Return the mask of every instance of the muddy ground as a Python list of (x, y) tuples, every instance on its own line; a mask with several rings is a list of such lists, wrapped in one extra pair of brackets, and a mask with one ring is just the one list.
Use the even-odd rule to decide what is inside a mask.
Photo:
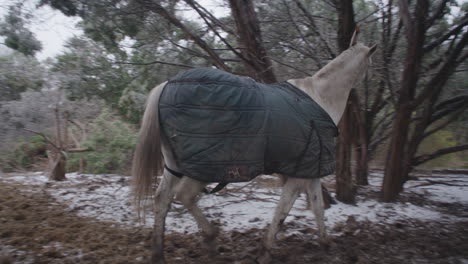
[[(30, 188), (34, 187), (0, 181), (0, 264), (17, 263), (146, 263), (149, 253), (151, 229), (130, 227), (78, 216), (74, 212), (45, 192), (31, 192)], [(399, 221), (393, 224), (383, 224), (359, 221), (350, 216), (347, 222), (334, 226), (327, 245), (316, 243), (317, 234), (315, 229), (303, 228), (299, 235), (281, 236), (273, 251), (273, 263), (468, 263), (468, 221), (463, 220), (452, 223), (424, 222), (412, 219)], [(222, 232), (219, 237), (218, 256), (208, 257), (201, 246), (198, 234), (168, 234), (166, 242), (166, 256), (168, 263), (255, 263), (256, 249), (264, 230), (253, 229), (243, 232)], [(439, 207), (445, 213), (465, 220), (468, 212), (467, 205), (454, 203), (449, 204), (427, 201), (416, 195), (406, 195), (401, 198), (403, 202), (422, 203), (430, 203)], [(293, 227), (294, 223), (288, 223), (286, 227)], [(376, 195), (374, 192), (366, 195)]]

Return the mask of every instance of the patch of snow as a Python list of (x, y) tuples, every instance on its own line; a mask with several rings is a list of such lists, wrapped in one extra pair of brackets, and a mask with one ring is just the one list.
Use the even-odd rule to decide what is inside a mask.
[[(70, 211), (82, 216), (118, 224), (131, 225), (138, 225), (130, 196), (129, 177), (116, 175), (97, 175), (73, 173), (66, 174), (67, 180), (60, 182), (48, 181), (47, 177), (40, 173), (35, 174), (2, 176), (0, 179), (33, 186), (42, 185), (42, 188), (35, 188), (31, 190), (44, 190), (54, 196), (58, 201), (67, 205)], [(282, 188), (249, 182), (251, 183), (236, 183), (230, 184), (226, 187), (227, 191), (212, 195), (202, 195), (198, 204), (210, 220), (219, 222), (223, 230), (235, 230), (242, 231), (254, 228), (264, 228), (270, 223)], [(325, 212), (327, 230), (332, 230), (334, 226), (347, 220), (349, 216), (354, 216), (356, 220), (367, 220), (373, 222), (386, 223), (390, 224), (403, 219), (417, 219), (425, 221), (441, 221), (445, 222), (460, 221), (460, 219), (449, 215), (441, 214), (435, 207), (427, 206), (420, 206), (409, 203), (381, 203), (372, 199), (358, 200), (356, 205), (350, 205), (338, 202)], [(453, 184), (463, 181), (459, 186), (448, 186), (443, 184), (423, 185), (428, 180), (421, 176), (417, 182), (409, 181), (405, 187), (412, 191), (424, 193), (429, 192), (426, 198), (437, 201), (468, 203), (467, 180), (462, 176), (458, 175), (450, 178)], [(166, 220), (166, 225), (169, 232), (190, 233), (198, 231), (195, 221), (183, 206), (174, 202)], [(297, 200), (286, 221), (295, 223), (298, 228), (315, 227), (315, 221), (311, 210), (306, 209), (307, 204), (303, 193)], [(371, 173), (369, 190), (378, 188), (382, 180), (382, 173)], [(151, 227), (153, 220), (152, 212), (147, 214), (145, 226)], [(443, 180), (432, 175), (430, 180)], [(270, 176), (261, 176), (268, 180)]]
[(451, 220), (444, 218), (446, 217), (433, 209), (418, 206), (408, 203), (405, 204), (401, 203), (383, 203), (373, 200), (359, 201), (356, 206), (354, 206), (338, 202), (338, 204), (334, 205), (325, 212), (328, 220), (332, 225), (346, 220), (349, 216), (353, 216), (358, 220), (367, 220), (372, 222), (389, 223), (393, 223), (399, 220), (407, 218), (413, 218), (421, 220)]
[[(419, 174), (414, 175), (417, 180), (410, 180), (405, 183), (404, 187), (406, 191), (413, 192), (424, 195), (427, 199), (438, 202), (468, 204), (468, 178), (466, 175), (456, 174), (446, 174), (432, 173), (431, 175)], [(371, 172), (369, 176), (369, 185), (379, 189), (383, 181), (383, 174), (380, 172)]]
[(429, 176), (425, 175), (417, 175), (418, 179), (417, 181), (409, 181), (405, 184), (405, 188), (408, 188), (412, 191), (422, 194), (426, 195), (427, 199), (439, 202), (452, 203), (459, 203), (468, 204), (468, 177), (461, 175), (457, 174), (453, 175), (449, 174), (433, 174)]
[(20, 182), (26, 185), (43, 185), (48, 182), (49, 182), (49, 180), (47, 176), (45, 176), (43, 172), (31, 172), (33, 173), (21, 174), (12, 174), (7, 177), (8, 178), (2, 178), (4, 179), (13, 181)]

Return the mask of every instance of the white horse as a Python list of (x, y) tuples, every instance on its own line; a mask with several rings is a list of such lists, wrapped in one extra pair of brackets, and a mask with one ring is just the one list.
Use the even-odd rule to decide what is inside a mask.
[[(208, 183), (195, 180), (189, 176), (177, 177), (168, 170), (164, 168), (163, 164), (173, 172), (178, 170), (177, 164), (167, 140), (161, 131), (159, 116), (159, 99), (166, 83), (162, 83), (153, 89), (149, 97), (143, 119), (133, 165), (134, 188), (138, 209), (142, 208), (154, 194), (152, 187), (155, 183), (157, 175), (163, 174), (154, 198), (154, 227), (152, 239), (152, 254), (151, 263), (164, 263), (163, 249), (165, 226), (165, 219), (174, 197), (182, 203), (193, 216), (204, 237), (204, 241), (208, 249), (214, 249), (214, 241), (218, 231), (207, 219), (197, 205), (197, 198)], [(356, 32), (351, 41), (350, 47), (313, 76), (302, 79), (287, 80), (292, 84), (306, 93), (327, 112), (335, 124), (338, 123), (345, 109), (350, 90), (363, 78), (370, 62), (371, 55), (375, 52), (376, 46), (368, 47), (356, 41)], [(284, 183), (281, 196), (275, 211), (273, 219), (266, 233), (258, 260), (261, 264), (269, 262), (271, 249), (280, 226), (287, 216), (300, 192), (305, 192), (317, 222), (320, 238), (324, 239), (326, 235), (324, 220), (324, 213), (320, 179), (306, 179), (290, 177), (281, 174)]]

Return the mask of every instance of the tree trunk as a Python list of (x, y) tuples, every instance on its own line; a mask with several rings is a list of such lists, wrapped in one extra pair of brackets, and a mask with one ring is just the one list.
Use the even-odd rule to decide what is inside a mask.
[(84, 173), (84, 172), (86, 168), (86, 161), (84, 157), (80, 157), (79, 166), (79, 173)]
[(252, 0), (229, 0), (232, 14), (235, 20), (239, 43), (242, 47), (242, 54), (245, 59), (243, 60), (245, 68), (246, 74), (259, 81), (266, 83), (275, 83), (277, 80), (273, 70), (272, 63), (263, 45), (261, 30)]
[[(64, 155), (60, 152), (58, 150), (64, 151), (66, 147), (67, 142), (63, 142), (60, 113), (58, 106), (54, 110), (55, 115), (56, 143), (56, 147), (59, 148), (49, 152), (49, 156), (48, 177), (50, 180), (61, 181), (66, 179), (65, 175), (66, 171), (66, 160)], [(67, 132), (65, 131), (64, 136), (65, 134), (65, 140), (68, 140)], [(63, 129), (67, 129), (67, 125), (65, 124)], [(65, 123), (67, 122), (65, 119)]]
[(356, 145), (355, 152), (355, 157), (354, 157), (356, 164), (355, 170), (356, 184), (361, 185), (368, 185), (368, 138), (367, 131), (365, 115), (361, 115), (361, 109), (357, 95), (354, 91), (350, 96), (356, 97), (352, 102), (352, 111), (354, 119), (354, 127), (355, 125), (354, 134), (354, 140)]
[(384, 202), (389, 202), (394, 201), (402, 190), (405, 176), (405, 173), (409, 173), (411, 162), (407, 156), (406, 150), (407, 138), (411, 116), (411, 109), (408, 103), (400, 106), (393, 123), (393, 131), (390, 144), (385, 169), (385, 174), (382, 189), (382, 198)]
[[(355, 188), (352, 175), (351, 166), (351, 150), (354, 118), (351, 112), (352, 96), (350, 95), (347, 106), (339, 125), (340, 133), (337, 144), (336, 165), (336, 189), (337, 199), (346, 203), (354, 203), (355, 199)], [(340, 51), (348, 50), (353, 33), (356, 29), (356, 25), (354, 19), (354, 13), (352, 1), (345, 0), (337, 1), (338, 21), (338, 44)]]
[(356, 24), (354, 18), (353, 1), (349, 0), (337, 0), (338, 22), (338, 46), (341, 52), (349, 48), (351, 39), (354, 32), (356, 28)]
[(50, 180), (61, 181), (66, 179), (65, 175), (66, 171), (65, 166), (66, 166), (66, 162), (65, 158), (61, 153), (53, 152), (49, 152), (49, 160), (48, 177)]
[(367, 142), (366, 140), (361, 138), (360, 141), (359, 145), (356, 149), (356, 170), (355, 168), (356, 184), (359, 185), (367, 185), (369, 184), (368, 179), (368, 147)]
[(349, 111), (350, 105), (349, 101), (345, 111), (343, 117), (340, 122), (339, 126), (340, 130), (340, 134), (338, 138), (337, 146), (336, 163), (337, 170), (336, 171), (336, 198), (341, 201), (345, 203), (355, 203), (355, 193), (356, 189), (354, 184), (350, 167), (351, 155), (351, 119), (352, 113), (353, 112)]
[(409, 127), (414, 109), (414, 100), (420, 72), (422, 59), (426, 28), (426, 18), (429, 8), (429, 4), (428, 0), (418, 0), (416, 4), (414, 14), (410, 13), (407, 0), (399, 0), (400, 16), (404, 24), (407, 43), (407, 49), (401, 81), (397, 108), (394, 122), (392, 128), (392, 134), (388, 153), (382, 190), (382, 198), (384, 202), (390, 202), (396, 200), (403, 187), (404, 181), (411, 169), (411, 160), (410, 154), (406, 151), (408, 148), (408, 135), (410, 131)]

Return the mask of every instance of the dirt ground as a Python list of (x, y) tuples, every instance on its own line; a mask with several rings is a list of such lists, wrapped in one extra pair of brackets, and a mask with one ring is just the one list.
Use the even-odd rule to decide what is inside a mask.
[[(71, 210), (58, 202), (46, 192), (30, 192), (31, 186), (0, 182), (0, 264), (19, 263), (146, 263), (149, 253), (151, 230), (147, 228), (131, 228), (78, 216)], [(273, 263), (468, 263), (468, 221), (459, 221), (454, 224), (447, 224), (414, 220), (399, 221), (392, 225), (358, 221), (351, 217), (345, 223), (335, 226), (327, 244), (316, 243), (316, 230), (308, 228), (302, 230), (300, 234), (280, 237), (273, 251)], [(196, 234), (170, 234), (166, 236), (166, 258), (169, 263), (254, 263), (256, 251), (264, 230), (252, 229), (245, 232), (222, 232), (218, 238), (218, 255), (213, 257), (207, 256)], [(466, 217), (468, 210), (467, 206), (462, 204), (447, 204), (439, 203), (440, 210), (455, 217)], [(422, 203), (429, 203), (420, 197), (407, 195), (400, 199)], [(289, 223), (286, 227), (292, 227), (294, 223)]]

